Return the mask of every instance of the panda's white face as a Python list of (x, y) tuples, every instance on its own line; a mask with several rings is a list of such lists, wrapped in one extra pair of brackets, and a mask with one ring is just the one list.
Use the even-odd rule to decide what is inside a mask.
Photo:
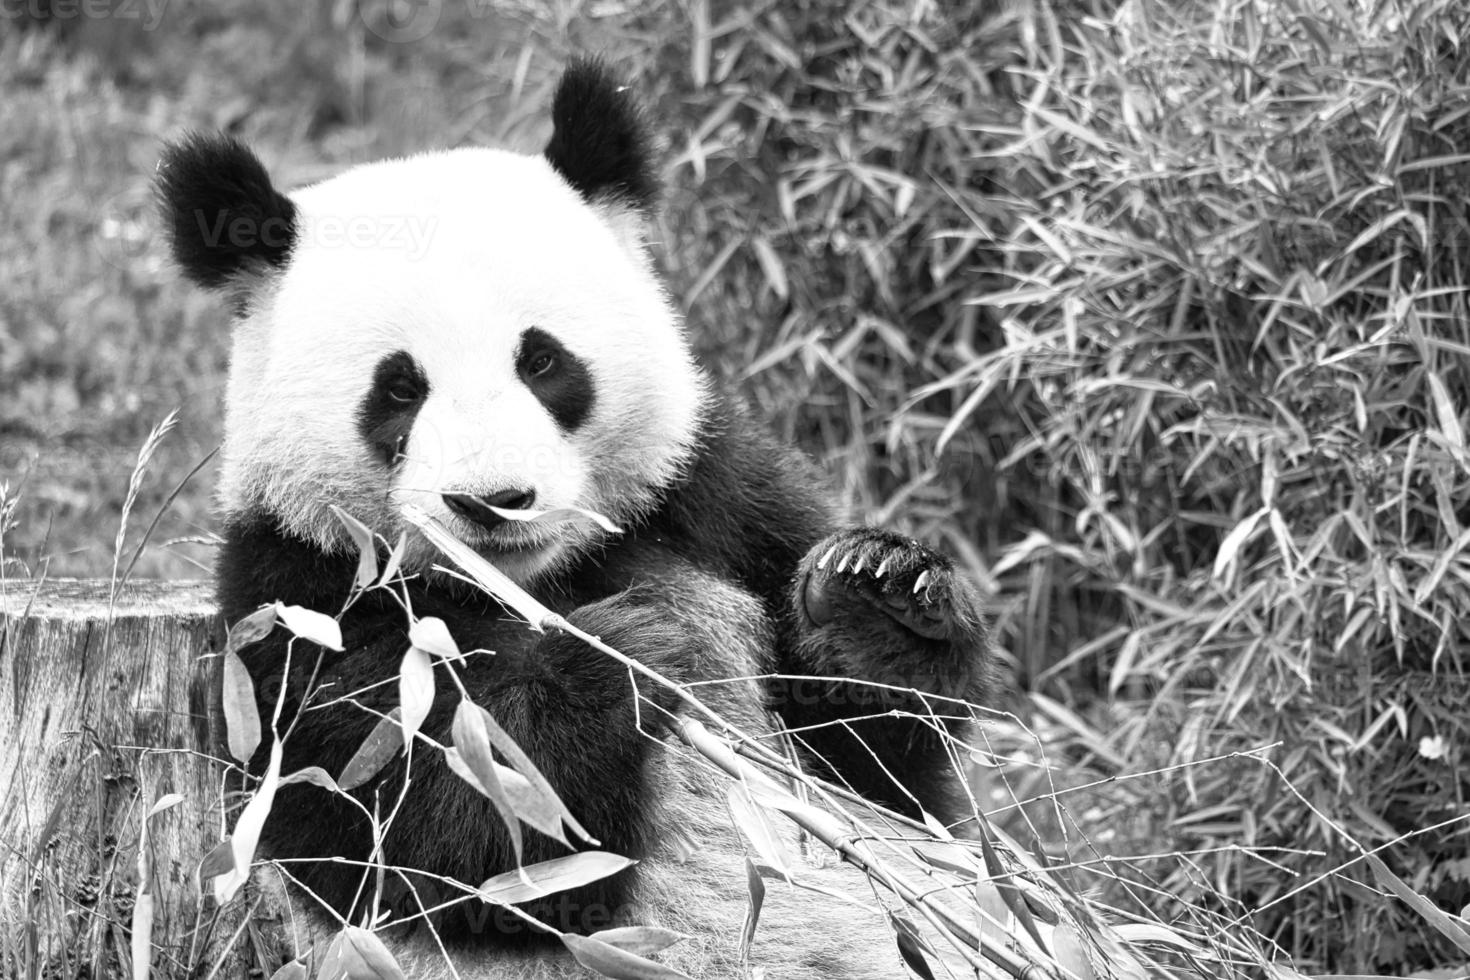
[[(230, 374), (221, 494), (229, 513), (267, 512), (291, 532), (334, 550), (348, 540), (330, 506), (341, 507), (392, 541), (404, 526), (403, 509), (411, 504), (440, 519), (517, 580), (527, 581), (593, 545), (601, 533), (591, 521), (501, 523), (483, 518), (485, 501), (512, 509), (588, 508), (623, 523), (647, 507), (686, 460), (694, 437), (705, 384), (643, 251), (638, 216), (625, 208), (588, 206), (544, 159), (485, 149), (464, 149), (363, 166), (294, 194), (297, 234), (287, 262), (244, 281), (245, 314), (236, 329)], [(427, 567), (431, 549), (421, 542), (409, 551), (410, 566)]]

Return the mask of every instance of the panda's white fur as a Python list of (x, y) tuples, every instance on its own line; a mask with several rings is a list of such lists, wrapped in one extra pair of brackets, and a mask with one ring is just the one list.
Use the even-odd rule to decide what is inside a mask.
[[(393, 538), (401, 525), (401, 509), (411, 503), (478, 543), (480, 529), (444, 506), (443, 492), (485, 493), (528, 481), (537, 487), (537, 509), (584, 507), (622, 523), (635, 518), (687, 460), (706, 387), (677, 319), (650, 268), (637, 214), (614, 203), (590, 209), (543, 158), (471, 147), (364, 165), (292, 194), (301, 230), (289, 264), (235, 326), (219, 495), (227, 513), (262, 507), (325, 550), (341, 548), (347, 540), (333, 504)], [(384, 485), (385, 472), (361, 465), (362, 447), (354, 422), (363, 382), (384, 350), (411, 350), (436, 381), (415, 423), (404, 466)], [(548, 330), (591, 367), (598, 395), (589, 424), (566, 436), (515, 375), (510, 359), (485, 357), (485, 351), (511, 351), (522, 331), (534, 325)], [(540, 551), (508, 550), (496, 555), (502, 570), (524, 581), (554, 565), (560, 555), (584, 551), (598, 530), (591, 522), (569, 522), (554, 536), (523, 527), (520, 537), (546, 543)], [(414, 536), (407, 567), (421, 567), (432, 555)]]
[[(231, 296), (236, 308), (220, 493), (227, 524), (218, 573), (221, 608), (232, 620), (275, 600), (341, 611), (346, 648), (298, 678), (283, 675), (284, 630), (241, 651), (267, 718), (279, 689), (298, 711), (325, 679), (332, 698), (300, 714), (286, 745), (286, 771), (319, 764), (336, 773), (398, 696), (390, 682), (406, 642), (404, 609), (375, 592), (346, 603), (355, 556), (336, 506), (393, 542), (410, 506), (435, 517), (570, 619), (615, 639), (634, 658), (691, 684), (742, 730), (765, 737), (786, 725), (859, 792), (949, 818), (949, 751), (966, 726), (896, 721), (899, 712), (923, 713), (922, 699), (853, 700), (849, 681), (875, 679), (979, 700), (987, 639), (975, 599), (944, 557), (884, 531), (838, 528), (832, 507), (798, 455), (765, 435), (698, 367), (643, 245), (655, 184), (635, 108), (602, 67), (584, 62), (567, 71), (554, 111), (557, 132), (543, 157), (467, 148), (365, 165), (286, 197), (244, 146), (226, 137), (194, 137), (169, 149), (159, 177), (177, 259), (193, 281)], [(632, 710), (676, 712), (677, 705), (633, 686), (626, 671), (564, 636), (533, 637), (504, 609), (423, 573), (407, 585), (416, 615), (442, 616), (463, 649), (489, 650), (457, 667), (470, 697), (498, 719), (562, 792), (581, 799), (577, 817), (641, 863), (626, 883), (568, 894), (572, 916), (600, 908), (617, 925), (662, 925), (690, 936), (661, 959), (700, 979), (752, 976), (873, 980), (903, 976), (891, 925), (866, 880), (783, 827), (798, 877), (857, 898), (856, 905), (770, 882), (750, 965), (736, 955), (748, 898), (743, 846), (725, 807), (727, 780), (667, 735), (652, 736)], [(415, 754), (411, 778), (396, 761), (364, 793), (413, 791), (381, 845), (385, 862), (473, 884), (513, 863), (500, 817), (432, 751)], [(264, 846), (291, 866), (361, 922), (355, 867), (316, 859), (366, 853), (353, 810), (314, 785), (282, 788), (265, 829)], [(423, 932), (391, 940), (410, 977), (558, 979), (589, 975), (553, 944), (524, 948), (511, 928), (458, 925), (472, 945), (446, 954)], [(363, 426), (380, 368), (401, 352), (426, 376), (427, 388), (386, 455)], [(585, 371), (574, 425), (529, 381), (515, 352), (530, 332), (545, 331)], [(587, 508), (625, 527), (612, 536), (587, 519), (535, 525), (468, 520), (444, 495), (485, 496), (531, 488), (536, 509)], [(336, 927), (298, 893), (271, 892), (274, 875), (253, 878), (291, 953), (322, 949)], [(425, 729), (446, 744), (455, 690), (442, 683)], [(411, 533), (404, 569), (424, 573), (437, 560), (429, 545)], [(566, 853), (561, 845), (528, 830), (528, 860)], [(777, 675), (821, 676), (815, 687), (783, 688)], [(269, 738), (250, 765), (261, 772)]]

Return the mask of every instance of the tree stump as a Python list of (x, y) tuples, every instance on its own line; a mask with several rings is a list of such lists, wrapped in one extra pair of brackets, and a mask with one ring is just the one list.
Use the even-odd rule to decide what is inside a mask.
[(175, 793), (182, 798), (149, 818), (146, 857), (153, 906), (151, 976), (188, 976), (210, 943), (196, 873), (200, 859), (225, 835), (225, 766), (210, 757), (221, 727), (216, 664), (223, 637), (209, 582), (131, 583), (110, 603), (107, 581), (8, 581), (0, 583), (0, 802), (0, 976), (73, 978), (132, 976), (130, 946), (140, 875), (139, 849), (145, 814)]

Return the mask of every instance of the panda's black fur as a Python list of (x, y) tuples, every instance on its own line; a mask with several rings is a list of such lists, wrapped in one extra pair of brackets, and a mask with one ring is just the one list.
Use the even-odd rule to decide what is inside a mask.
[(560, 82), (552, 108), (553, 134), (544, 152), (549, 163), (589, 202), (610, 196), (641, 209), (651, 210), (657, 202), (660, 190), (653, 150), (641, 107), (594, 62), (578, 62), (569, 67)]
[(250, 265), (284, 266), (297, 235), (296, 210), (290, 199), (275, 189), (262, 163), (238, 140), (225, 136), (207, 136), (195, 133), (169, 149), (168, 164), (159, 168), (158, 190), (166, 205), (164, 213), (176, 260), (194, 282), (208, 289), (221, 289)]
[[(958, 820), (951, 753), (969, 720), (918, 718), (929, 710), (907, 687), (979, 703), (987, 695), (987, 639), (976, 596), (946, 558), (907, 538), (874, 529), (842, 529), (826, 490), (806, 459), (768, 434), (729, 393), (715, 389), (703, 404), (692, 457), (636, 522), (531, 586), (540, 601), (619, 650), (684, 683), (775, 673), (790, 677), (695, 687), (709, 705), (757, 732), (770, 730), (764, 711), (771, 708), (809, 750), (809, 762), (876, 802)], [(639, 681), (640, 706), (628, 671), (571, 637), (533, 633), (493, 600), (426, 575), (407, 585), (414, 616), (439, 616), (462, 650), (494, 650), (461, 670), (470, 694), (525, 748), (603, 849), (637, 858), (648, 854), (661, 833), (656, 759), (657, 716), (680, 708), (669, 692)], [(167, 149), (157, 181), (176, 258), (188, 276), (205, 287), (230, 289), (249, 304), (248, 282), (292, 262), (294, 209), (248, 149), (229, 137), (189, 137)], [(589, 204), (652, 209), (659, 189), (640, 110), (599, 63), (581, 60), (567, 70), (554, 103), (555, 133), (545, 153), (553, 167)], [(227, 514), (217, 571), (220, 608), (230, 622), (276, 600), (336, 613), (347, 601), (357, 558), (307, 541), (267, 508), (246, 507)], [(383, 846), (385, 862), (475, 884), (514, 865), (509, 836), (491, 804), (428, 752), (415, 756), (411, 791)], [(295, 646), (284, 717), (292, 718), (311, 680), (318, 706), (344, 694), (380, 713), (398, 703), (394, 674), (408, 644), (404, 608), (377, 590), (359, 599), (341, 616), (345, 653)], [(266, 826), (264, 844), (275, 858), (367, 858), (372, 841), (361, 812), (313, 785), (282, 787)], [(433, 381), (406, 351), (383, 351), (360, 396), (357, 418), (363, 466), (391, 466)], [(599, 396), (591, 374), (552, 335), (524, 337), (516, 356), (519, 376), (564, 431), (583, 424)], [(345, 701), (302, 713), (285, 744), (284, 773), (315, 765), (339, 773), (378, 719)], [(559, 928), (587, 932), (606, 927), (636, 889), (638, 868), (528, 908)], [(322, 861), (288, 865), (303, 884), (346, 916), (360, 915), (366, 902), (363, 869), (352, 864)], [(442, 937), (503, 944), (532, 935), (512, 916), (484, 912), (459, 905), (433, 920)], [(281, 630), (243, 652), (267, 723), (279, 692), (286, 639)], [(387, 812), (398, 796), (404, 767), (395, 763), (356, 797)], [(446, 744), (457, 693), (443, 683), (424, 729)], [(523, 860), (529, 863), (566, 854), (563, 845), (528, 829)], [(537, 388), (544, 354), (554, 359), (554, 382)], [(251, 765), (265, 769), (269, 733)]]

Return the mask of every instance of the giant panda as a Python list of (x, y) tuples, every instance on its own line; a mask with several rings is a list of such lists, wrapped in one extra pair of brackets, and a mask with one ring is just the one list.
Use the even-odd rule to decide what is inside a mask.
[[(248, 147), (226, 135), (189, 134), (166, 147), (156, 178), (166, 231), (184, 276), (227, 299), (234, 316), (220, 480), (223, 526), (217, 569), (218, 605), (230, 623), (276, 601), (340, 615), (344, 650), (294, 651), (293, 671), (283, 675), (289, 637), (281, 629), (243, 651), (267, 734), (250, 767), (265, 770), (277, 697), (284, 686), (284, 773), (316, 765), (336, 775), (398, 698), (394, 681), (412, 617), (439, 617), (467, 656), (458, 668), (469, 695), (518, 741), (601, 848), (639, 861), (630, 871), (523, 907), (537, 921), (576, 934), (623, 925), (663, 925), (689, 935), (662, 959), (693, 977), (746, 976), (735, 954), (748, 893), (742, 846), (725, 808), (728, 783), (680, 747), (655, 717), (680, 713), (680, 701), (567, 634), (534, 632), (504, 605), (441, 570), (442, 558), (405, 518), (409, 506), (429, 515), (569, 622), (689, 688), (744, 730), (766, 738), (785, 730), (809, 769), (898, 812), (953, 822), (967, 814), (952, 772), (972, 718), (954, 705), (988, 695), (988, 637), (978, 597), (946, 557), (895, 533), (845, 525), (809, 461), (775, 439), (698, 363), (645, 247), (660, 191), (652, 140), (641, 107), (599, 60), (577, 60), (566, 69), (553, 96), (551, 140), (539, 156), (468, 147), (357, 166), (321, 183), (283, 194)], [(379, 928), (411, 975), (504, 976), (588, 976), (554, 940), (503, 909), (465, 900), (416, 918), (423, 895), (378, 886), (362, 866), (375, 845), (362, 810), (316, 785), (281, 787), (263, 831), (262, 850), (293, 875), (293, 955), (343, 921)], [(508, 831), (492, 805), (431, 752), (415, 754), (407, 786), (401, 757), (353, 794), (368, 808), (393, 813), (380, 858), (441, 902), (446, 881), (473, 885), (516, 866)], [(879, 899), (859, 876), (841, 886), (869, 910), (773, 886), (753, 948), (768, 977), (899, 977), (904, 971)], [(358, 553), (337, 508), (391, 543), (403, 537), (404, 592), (352, 590)], [(457, 691), (443, 678), (423, 730), (447, 745)], [(565, 845), (525, 828), (524, 863), (566, 855)], [(568, 507), (603, 514), (619, 531), (565, 514)], [(513, 520), (516, 510), (562, 512), (556, 520)]]

